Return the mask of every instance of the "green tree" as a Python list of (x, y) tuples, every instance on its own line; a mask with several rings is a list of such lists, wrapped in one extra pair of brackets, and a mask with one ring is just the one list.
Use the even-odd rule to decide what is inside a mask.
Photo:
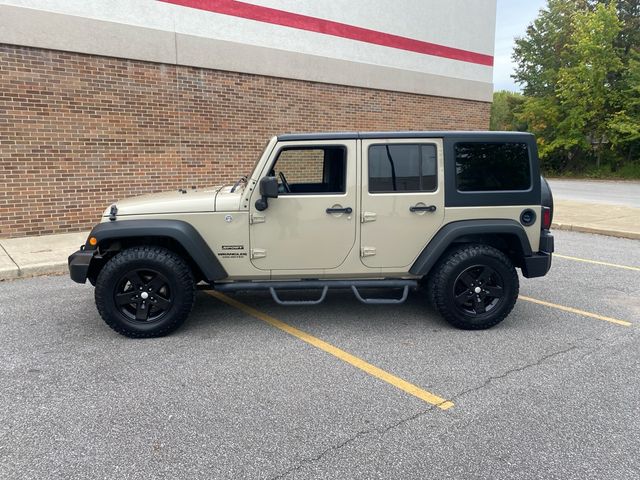
[[(610, 122), (611, 138), (612, 146), (619, 151), (622, 158), (627, 162), (631, 162), (640, 151), (640, 0), (617, 0), (619, 16), (622, 23), (622, 28), (615, 45), (620, 49), (624, 70), (619, 79), (621, 90), (620, 108), (614, 114)], [(622, 162), (616, 162), (615, 167)]]
[[(635, 58), (631, 58), (628, 63), (628, 67), (623, 78), (623, 82), (626, 87), (622, 92), (621, 97), (623, 100), (620, 109), (615, 112), (609, 122), (609, 130), (610, 138), (613, 147), (619, 150), (625, 157), (626, 162), (630, 162), (635, 158), (632, 156), (640, 150), (640, 59)], [(634, 57), (640, 57), (637, 53)], [(615, 164), (617, 169), (618, 163)]]
[(622, 22), (622, 28), (615, 45), (622, 50), (623, 60), (626, 66), (628, 60), (633, 56), (634, 52), (637, 53), (640, 46), (640, 1), (636, 0), (618, 0), (617, 3), (619, 20)]
[(524, 97), (518, 93), (503, 90), (494, 93), (490, 120), (490, 129), (496, 131), (523, 131), (527, 130), (527, 124), (518, 120), (515, 115), (520, 109), (524, 101)]
[(526, 122), (528, 129), (538, 136), (539, 149), (544, 162), (559, 170), (567, 168), (574, 170), (595, 159), (597, 167), (603, 157), (618, 159), (610, 163), (615, 165), (623, 158), (632, 160), (634, 148), (640, 147), (640, 90), (639, 54), (640, 42), (640, 2), (636, 0), (549, 0), (547, 7), (528, 28), (525, 36), (517, 40), (513, 55), (516, 65), (514, 79), (523, 86), (524, 100), (515, 115), (516, 121)]
[(558, 72), (557, 96), (563, 115), (557, 126), (557, 132), (552, 146), (567, 151), (576, 148), (587, 152), (592, 145), (596, 155), (596, 167), (600, 168), (600, 162), (603, 151), (609, 143), (611, 122), (620, 98), (620, 93), (616, 81), (623, 69), (623, 64), (618, 51), (614, 44), (621, 30), (621, 23), (618, 18), (615, 3), (608, 6), (599, 3), (593, 11), (581, 11), (574, 14), (572, 20), (572, 34), (571, 43), (567, 46), (565, 55), (569, 60), (569, 65), (561, 67)]
[(513, 56), (516, 63), (514, 79), (522, 85), (523, 94), (528, 97), (540, 97), (554, 94), (556, 89), (558, 72), (561, 67), (567, 65), (566, 45), (570, 44), (572, 33), (572, 16), (575, 12), (587, 10), (592, 6), (590, 0), (549, 0), (547, 8), (540, 11), (539, 15), (527, 29), (526, 34), (523, 38), (516, 39)]
[[(579, 153), (575, 148), (558, 156), (558, 147), (555, 142), (558, 123), (563, 116), (559, 98), (557, 92), (559, 70), (570, 64), (567, 47), (571, 40), (573, 28), (572, 17), (576, 11), (588, 11), (591, 6), (590, 0), (549, 0), (547, 8), (540, 11), (539, 15), (528, 28), (524, 37), (516, 40), (513, 55), (516, 65), (513, 77), (517, 83), (521, 84), (525, 100), (516, 115), (518, 120), (527, 124), (529, 130), (537, 136), (540, 155), (544, 166), (560, 170), (566, 168), (568, 159), (579, 157)], [(554, 165), (548, 165), (553, 160)]]

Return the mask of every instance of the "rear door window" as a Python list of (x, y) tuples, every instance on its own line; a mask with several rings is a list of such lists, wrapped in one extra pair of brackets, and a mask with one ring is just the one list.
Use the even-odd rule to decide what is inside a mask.
[(373, 145), (368, 148), (368, 177), (370, 193), (409, 192), (434, 192), (437, 188), (437, 177), (436, 146), (431, 144), (390, 144), (386, 145)]

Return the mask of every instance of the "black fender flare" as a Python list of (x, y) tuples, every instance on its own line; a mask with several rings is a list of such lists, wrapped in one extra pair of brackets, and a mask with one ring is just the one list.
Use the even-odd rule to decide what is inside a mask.
[(488, 220), (466, 220), (449, 223), (442, 227), (423, 250), (417, 258), (410, 269), (410, 273), (414, 275), (426, 275), (440, 258), (450, 245), (457, 239), (467, 235), (507, 234), (514, 235), (518, 238), (523, 253), (525, 257), (533, 255), (528, 237), (522, 225), (514, 220), (502, 219), (490, 219)]
[[(155, 237), (169, 238), (180, 244), (200, 269), (208, 281), (213, 281), (225, 279), (228, 275), (216, 256), (196, 229), (188, 223), (180, 220), (120, 220), (112, 222), (105, 222), (95, 225), (88, 238), (95, 237), (98, 245), (107, 240), (130, 239), (134, 238)], [(90, 246), (87, 239), (85, 250), (94, 249), (95, 247)]]

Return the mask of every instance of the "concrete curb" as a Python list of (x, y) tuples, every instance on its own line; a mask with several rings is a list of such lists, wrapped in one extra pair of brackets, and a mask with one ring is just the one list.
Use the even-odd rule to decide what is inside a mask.
[(8, 253), (0, 242), (0, 280), (7, 280), (11, 279), (18, 278), (20, 274), (20, 271), (18, 266), (13, 259)]
[(0, 269), (0, 281), (6, 281), (30, 278), (31, 277), (51, 275), (60, 275), (68, 273), (68, 266), (66, 261), (62, 262), (34, 264), (23, 267), (5, 268)]
[(640, 240), (640, 233), (628, 231), (614, 230), (603, 228), (579, 225), (560, 223), (552, 223), (552, 229), (554, 229), (584, 233), (596, 234), (620, 238)]
[(0, 239), (0, 280), (8, 280), (25, 278), (44, 275), (60, 275), (68, 272), (67, 261), (68, 256), (74, 251), (86, 240), (87, 232), (77, 232), (64, 234), (6, 239)]

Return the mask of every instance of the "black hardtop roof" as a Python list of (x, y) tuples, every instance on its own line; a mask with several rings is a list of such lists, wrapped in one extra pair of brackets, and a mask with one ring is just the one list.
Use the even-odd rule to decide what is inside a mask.
[(462, 138), (471, 140), (474, 139), (497, 139), (505, 140), (508, 138), (514, 139), (518, 138), (523, 139), (531, 139), (533, 135), (526, 132), (500, 131), (385, 131), (381, 132), (331, 132), (309, 133), (284, 134), (277, 136), (278, 141), (289, 141), (336, 140), (359, 139), (386, 139), (409, 138)]

